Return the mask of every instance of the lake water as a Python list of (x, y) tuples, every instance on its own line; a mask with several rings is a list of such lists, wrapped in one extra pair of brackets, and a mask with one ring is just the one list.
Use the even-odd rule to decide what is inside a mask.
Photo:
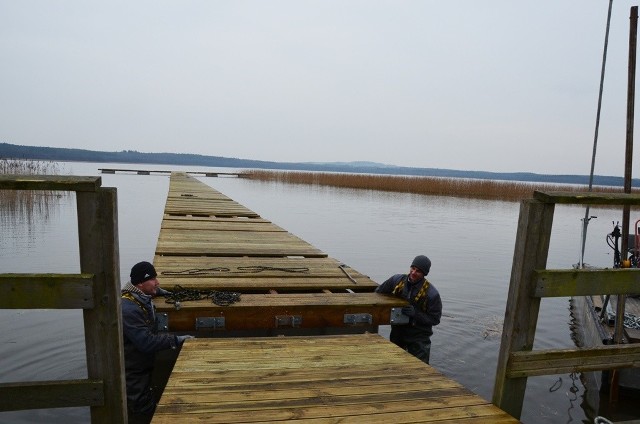
[[(201, 177), (200, 180), (378, 282), (382, 282), (392, 274), (406, 272), (414, 255), (427, 254), (433, 263), (429, 279), (440, 291), (443, 301), (443, 317), (432, 338), (431, 365), (486, 399), (491, 399), (512, 261), (519, 210), (519, 203), (475, 200), (258, 182), (243, 179)], [(0, 382), (86, 378), (82, 321), (80, 311), (18, 310), (0, 310)], [(131, 265), (141, 260), (152, 261), (168, 188), (169, 176), (124, 174), (100, 174), (98, 168), (197, 170), (216, 171), (211, 168), (118, 164), (62, 163), (62, 173), (77, 175), (101, 175), (104, 187), (118, 187), (118, 203), (121, 281), (126, 283)], [(38, 215), (29, 219), (0, 211), (0, 272), (79, 272), (78, 247), (74, 195), (66, 195), (48, 208), (47, 216)], [(529, 378), (521, 420), (526, 423), (554, 423), (591, 422), (596, 412), (584, 402), (585, 389), (575, 374)], [(585, 210), (580, 207), (557, 206), (547, 268), (567, 268), (578, 261), (580, 225)], [(535, 342), (535, 349), (573, 347), (570, 329), (571, 321), (568, 298), (543, 299)], [(595, 266), (610, 266), (614, 258), (604, 239), (612, 229), (612, 221), (620, 221), (621, 213), (615, 210), (593, 210), (598, 218), (591, 221), (585, 261)], [(0, 413), (0, 423), (83, 423), (89, 421), (88, 408), (59, 409)], [(617, 419), (640, 418), (640, 413), (621, 403)], [(388, 327), (382, 327), (379, 332), (388, 337)]]

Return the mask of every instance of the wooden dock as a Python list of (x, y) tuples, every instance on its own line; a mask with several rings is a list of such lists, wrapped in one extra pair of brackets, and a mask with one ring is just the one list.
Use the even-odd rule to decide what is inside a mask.
[(514, 418), (376, 334), (336, 336), (198, 339), (185, 341), (153, 420), (152, 424), (175, 423), (257, 423), (286, 421), (300, 423), (419, 423), (427, 422), (448, 423), (518, 423)]
[[(152, 170), (130, 169), (108, 168), (98, 168), (99, 171), (104, 174), (112, 174), (123, 173), (127, 174), (148, 175), (156, 174), (161, 175), (169, 175), (174, 171), (166, 170)], [(191, 175), (210, 177), (218, 177), (222, 176), (227, 177), (242, 177), (243, 173), (233, 172), (220, 172), (198, 171), (185, 171), (186, 174)]]
[(226, 305), (214, 304), (211, 298), (172, 304), (160, 297), (154, 299), (164, 330), (193, 333), (198, 337), (184, 342), (166, 384), (152, 423), (247, 423), (287, 421), (317, 423), (413, 423), (426, 422), (451, 423), (513, 423), (518, 421), (377, 334), (378, 326), (404, 320), (399, 310), (406, 302), (400, 299), (375, 293), (377, 283), (210, 187), (183, 173), (173, 172), (154, 260), (161, 284), (165, 289), (240, 294), (239, 301)]
[(182, 173), (173, 173), (171, 177), (169, 190), (154, 260), (162, 286), (166, 289), (176, 291), (177, 287), (188, 290), (240, 293), (240, 301), (227, 306), (215, 305), (210, 298), (194, 301), (180, 302), (179, 308), (162, 298), (155, 298), (155, 304), (169, 331), (209, 332), (250, 331), (254, 335), (299, 334), (377, 331), (378, 326), (402, 319), (399, 309), (406, 303), (402, 300), (374, 293), (377, 284), (368, 277), (330, 257), (325, 253), (194, 178)]

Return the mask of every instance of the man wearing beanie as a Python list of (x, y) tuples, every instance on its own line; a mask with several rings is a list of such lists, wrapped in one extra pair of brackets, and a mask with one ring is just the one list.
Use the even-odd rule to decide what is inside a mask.
[(175, 349), (183, 343), (186, 338), (192, 338), (192, 336), (176, 336), (172, 334), (158, 334), (156, 330), (155, 308), (152, 302), (153, 297), (166, 291), (160, 289), (155, 268), (148, 262), (139, 262), (132, 267), (129, 281), (122, 289), (121, 300), (123, 324), (123, 334), (125, 361), (126, 387), (129, 423), (148, 423), (151, 419), (157, 403), (151, 388), (151, 376), (154, 364), (156, 352), (167, 349)]
[(376, 289), (376, 293), (389, 294), (406, 299), (410, 304), (402, 308), (402, 313), (409, 317), (409, 324), (391, 325), (390, 341), (404, 349), (424, 362), (428, 364), (431, 345), (430, 338), (433, 333), (432, 326), (440, 324), (442, 309), (441, 299), (438, 291), (425, 277), (429, 273), (431, 265), (430, 259), (422, 254), (414, 258), (408, 274), (396, 274), (385, 281)]

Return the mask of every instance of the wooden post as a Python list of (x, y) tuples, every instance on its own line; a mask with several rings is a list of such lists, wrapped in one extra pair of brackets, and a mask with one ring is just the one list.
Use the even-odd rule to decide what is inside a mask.
[(88, 379), (101, 379), (104, 383), (104, 405), (91, 407), (91, 423), (127, 423), (122, 324), (120, 298), (117, 210), (116, 188), (101, 188), (94, 192), (76, 192), (80, 251), (80, 267), (82, 273), (94, 274), (94, 308), (83, 310)]
[(493, 398), (493, 403), (518, 419), (521, 414), (527, 380), (527, 377), (507, 378), (507, 368), (511, 352), (532, 351), (540, 304), (540, 299), (533, 296), (535, 289), (534, 269), (545, 269), (546, 265), (555, 204), (551, 203), (543, 203), (533, 200), (524, 200), (521, 205), (512, 268), (511, 278), (505, 314), (504, 325), (497, 367)]

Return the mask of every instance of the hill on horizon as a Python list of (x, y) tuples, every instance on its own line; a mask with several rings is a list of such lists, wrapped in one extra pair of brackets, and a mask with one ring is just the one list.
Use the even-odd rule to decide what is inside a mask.
[[(34, 159), (39, 160), (114, 163), (165, 164), (171, 165), (243, 168), (281, 170), (291, 170), (327, 172), (365, 173), (376, 174), (417, 176), (429, 176), (451, 178), (464, 178), (515, 181), (547, 183), (554, 184), (571, 184), (588, 185), (589, 177), (585, 175), (552, 175), (523, 172), (504, 173), (481, 171), (469, 171), (432, 168), (405, 167), (366, 161), (340, 162), (278, 162), (178, 153), (144, 153), (133, 150), (128, 150), (117, 152), (97, 151), (81, 149), (37, 146), (24, 146), (0, 142), (0, 158), (11, 159)], [(595, 185), (624, 187), (623, 177), (595, 175), (594, 180)], [(632, 184), (637, 187), (640, 180), (634, 179)]]

